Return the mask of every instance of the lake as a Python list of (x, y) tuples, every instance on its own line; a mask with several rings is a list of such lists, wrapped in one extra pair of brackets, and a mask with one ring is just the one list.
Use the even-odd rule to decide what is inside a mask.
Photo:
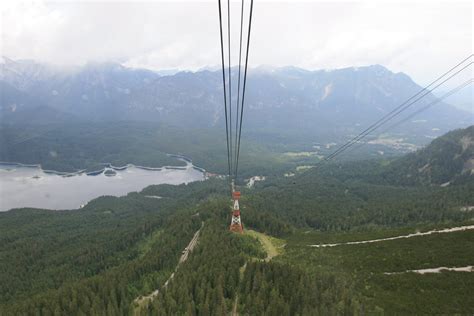
[(42, 208), (59, 210), (64, 209), (77, 209), (91, 200), (103, 195), (121, 196), (134, 191), (139, 191), (152, 184), (171, 184), (175, 185), (195, 181), (200, 181), (204, 179), (204, 173), (200, 170), (195, 169), (191, 162), (187, 162), (187, 166), (179, 169), (172, 167), (166, 167), (154, 169), (129, 165), (121, 168), (109, 167), (94, 173), (80, 173), (67, 176), (44, 171), (38, 166), (4, 165), (0, 165), (0, 211), (7, 211), (13, 208), (26, 207)]

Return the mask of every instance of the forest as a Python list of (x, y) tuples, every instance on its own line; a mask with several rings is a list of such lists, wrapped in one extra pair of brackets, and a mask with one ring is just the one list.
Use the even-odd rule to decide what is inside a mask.
[[(92, 201), (82, 209), (59, 211), (32, 209), (18, 209), (0, 213), (0, 315), (222, 315), (236, 311), (242, 314), (281, 315), (321, 315), (383, 313), (393, 314), (420, 313), (472, 314), (474, 303), (469, 295), (473, 286), (472, 273), (453, 272), (425, 275), (404, 272), (412, 269), (472, 265), (473, 230), (382, 243), (324, 248), (308, 247), (314, 244), (375, 239), (449, 227), (473, 225), (472, 212), (464, 210), (466, 206), (474, 205), (474, 182), (472, 177), (465, 177), (447, 186), (418, 182), (403, 185), (381, 176), (391, 165), (383, 161), (338, 162), (296, 174), (292, 177), (272, 176), (250, 188), (242, 188), (241, 208), (244, 228), (279, 238), (279, 254), (269, 261), (264, 243), (253, 234), (236, 235), (227, 231), (230, 220), (230, 203), (227, 181), (214, 179), (175, 186), (169, 185), (155, 185), (122, 197), (103, 196)], [(196, 248), (191, 252), (187, 261), (177, 267), (183, 251), (200, 226), (202, 230)], [(159, 293), (150, 303), (138, 305), (136, 300), (155, 291)], [(150, 199), (148, 195), (157, 195), (162, 199)], [(450, 295), (438, 289), (448, 287)]]
[[(73, 122), (69, 124), (29, 125), (19, 127), (5, 125), (0, 127), (0, 162), (17, 162), (27, 164), (40, 164), (44, 169), (65, 172), (72, 172), (80, 170), (94, 171), (103, 168), (104, 163), (120, 166), (131, 164), (150, 167), (160, 167), (168, 165), (179, 166), (185, 163), (167, 155), (177, 154), (192, 158), (194, 164), (211, 172), (223, 174), (227, 172), (226, 152), (222, 151), (225, 146), (225, 137), (220, 137), (220, 130), (208, 129), (185, 129), (173, 127), (158, 123), (110, 122), (91, 123)], [(277, 140), (270, 145), (261, 136), (255, 135), (241, 142), (246, 149), (241, 158), (242, 176), (250, 177), (256, 174), (279, 174), (289, 168), (294, 167), (304, 159), (292, 159), (280, 154), (288, 148)]]
[[(396, 228), (381, 230), (367, 230), (356, 232), (316, 232), (306, 233), (300, 231), (288, 237), (284, 255), (275, 259), (279, 262), (297, 267), (313, 274), (333, 273), (343, 279), (350, 279), (353, 283), (354, 290), (361, 295), (361, 310), (401, 315), (412, 314), (472, 314), (474, 301), (471, 293), (474, 286), (474, 277), (471, 272), (448, 272), (420, 274), (406, 272), (407, 270), (428, 269), (438, 267), (463, 267), (472, 265), (472, 257), (474, 241), (473, 231), (463, 231), (452, 233), (438, 234), (383, 242), (354, 245), (344, 245), (326, 248), (314, 248), (307, 245), (367, 240), (403, 235), (419, 231), (424, 232), (449, 227), (449, 225), (419, 225), (412, 227)], [(454, 226), (473, 225), (473, 220), (463, 223), (458, 223)]]
[(179, 270), (170, 286), (163, 290), (152, 304), (139, 311), (143, 315), (168, 315), (175, 314), (198, 315), (225, 315), (236, 309), (243, 314), (270, 315), (319, 315), (351, 313), (358, 310), (358, 302), (350, 284), (333, 274), (310, 275), (303, 270), (290, 265), (263, 261), (264, 254), (258, 247), (258, 242), (247, 235), (237, 235), (227, 232), (225, 222), (214, 220), (208, 222), (198, 248), (191, 259)]
[[(151, 167), (161, 167), (167, 165), (177, 166), (185, 164), (167, 154), (177, 154), (192, 158), (194, 164), (212, 173), (227, 174), (226, 152), (222, 150), (227, 144), (219, 129), (188, 129), (178, 128), (161, 123), (141, 122), (86, 122), (75, 120), (67, 123), (29, 124), (20, 126), (4, 124), (0, 127), (0, 162), (12, 162), (28, 164), (40, 164), (44, 169), (65, 172), (72, 172), (80, 170), (94, 171), (103, 168), (104, 163), (110, 163), (115, 166), (122, 166), (130, 163), (137, 165)], [(267, 175), (278, 176), (300, 165), (310, 165), (318, 161), (318, 156), (329, 152), (330, 148), (323, 146), (315, 153), (313, 145), (323, 143), (328, 139), (320, 139), (315, 135), (303, 135), (288, 131), (284, 133), (270, 129), (254, 129), (246, 131), (242, 139), (242, 154), (240, 158), (240, 181), (255, 175)], [(376, 152), (383, 149), (386, 157), (400, 156), (400, 153), (387, 147), (374, 145), (369, 147), (363, 147), (351, 153), (350, 160), (381, 156)], [(310, 155), (299, 154), (311, 151)]]

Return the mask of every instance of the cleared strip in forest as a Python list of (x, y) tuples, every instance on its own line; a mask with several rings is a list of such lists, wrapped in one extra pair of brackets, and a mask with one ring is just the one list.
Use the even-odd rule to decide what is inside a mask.
[[(196, 232), (186, 248), (184, 249), (182, 254), (176, 267), (174, 272), (170, 276), (166, 282), (164, 283), (163, 288), (166, 288), (171, 280), (172, 280), (180, 265), (185, 262), (188, 258), (189, 254), (194, 248), (197, 244), (199, 237), (200, 232), (203, 226), (204, 226), (204, 222), (202, 222), (201, 226)], [(154, 291), (146, 296), (140, 296), (133, 301), (138, 304), (138, 308), (146, 304), (156, 297), (159, 293), (159, 288)]]
[(238, 303), (238, 295), (237, 293), (233, 304), (233, 306), (231, 316), (237, 316), (239, 315), (237, 311)]
[(467, 266), (465, 267), (444, 267), (432, 268), (422, 269), (412, 270), (408, 270), (401, 272), (386, 272), (383, 274), (389, 275), (393, 275), (406, 273), (411, 272), (420, 274), (435, 273), (440, 273), (443, 271), (465, 272), (474, 272), (474, 267), (472, 266)]
[(468, 230), (474, 230), (474, 225), (470, 225), (468, 226), (463, 226), (457, 227), (438, 230), (433, 230), (425, 232), (419, 232), (406, 235), (376, 239), (373, 240), (357, 241), (339, 243), (325, 244), (318, 244), (308, 245), (311, 247), (321, 248), (328, 247), (333, 247), (343, 245), (349, 245), (362, 244), (379, 242), (386, 241), (416, 237), (423, 236), (440, 233), (447, 233), (463, 231)]
[(263, 247), (267, 254), (265, 261), (270, 261), (273, 257), (277, 256), (283, 251), (280, 249), (284, 247), (284, 241), (253, 230), (249, 230), (247, 229), (244, 233), (253, 237), (257, 238)]

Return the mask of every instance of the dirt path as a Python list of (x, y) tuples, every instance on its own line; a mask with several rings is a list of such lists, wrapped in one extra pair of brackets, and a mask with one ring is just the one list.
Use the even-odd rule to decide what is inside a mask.
[(234, 316), (238, 316), (237, 308), (238, 302), (238, 295), (237, 293), (234, 301), (232, 312), (231, 315)]
[(188, 245), (183, 251), (183, 253), (176, 268), (176, 271), (179, 265), (180, 264), (186, 261), (189, 255), (189, 254), (194, 248), (197, 244), (199, 237), (200, 231), (204, 224), (203, 221), (201, 227), (196, 233), (195, 233), (192, 239)]
[(383, 274), (389, 275), (400, 274), (410, 272), (418, 273), (419, 274), (436, 273), (440, 273), (443, 271), (465, 272), (474, 272), (474, 267), (472, 266), (468, 266), (464, 267), (444, 267), (432, 268), (413, 270), (409, 270), (401, 272), (386, 272)]
[(408, 238), (423, 236), (434, 234), (443, 233), (447, 233), (463, 231), (468, 230), (474, 230), (474, 225), (467, 226), (463, 226), (445, 229), (428, 231), (426, 232), (419, 232), (406, 235), (377, 239), (362, 241), (345, 242), (341, 243), (323, 244), (318, 244), (308, 245), (311, 247), (321, 248), (326, 247), (331, 247), (343, 245), (352, 245), (359, 244), (372, 243), (392, 240)]
[[(187, 260), (190, 253), (194, 249), (197, 244), (199, 237), (200, 232), (203, 226), (204, 226), (204, 222), (202, 222), (201, 226), (196, 232), (191, 240), (187, 246), (183, 251), (178, 263), (174, 271), (167, 280), (164, 284), (162, 288), (166, 288), (171, 280), (172, 280), (180, 265)], [(135, 310), (134, 315), (138, 315), (140, 308), (147, 304), (154, 298), (159, 295), (159, 288), (148, 295), (138, 297), (133, 301), (139, 305)]]

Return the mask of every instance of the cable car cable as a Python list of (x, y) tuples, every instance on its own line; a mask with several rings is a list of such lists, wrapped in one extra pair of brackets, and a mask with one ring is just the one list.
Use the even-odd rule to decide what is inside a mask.
[(380, 132), (380, 134), (385, 133), (385, 132), (394, 128), (404, 123), (415, 116), (427, 110), (434, 105), (440, 102), (450, 96), (454, 94), (468, 86), (474, 82), (474, 81), (473, 77), (444, 94), (435, 101), (412, 113), (403, 119), (391, 125), (387, 128)]
[(226, 132), (227, 154), (228, 166), (228, 170), (229, 178), (231, 175), (230, 155), (229, 144), (229, 140), (228, 121), (227, 106), (226, 85), (225, 72), (224, 49), (223, 37), (222, 22), (222, 17), (221, 0), (218, 0), (219, 16), (220, 37), (221, 47), (221, 58), (222, 66), (223, 88), (224, 98), (225, 116)]
[[(474, 83), (474, 79), (471, 78), (454, 88), (435, 100), (424, 107), (413, 113), (408, 116), (401, 121), (393, 125), (386, 129), (381, 133), (384, 133), (390, 129), (395, 127), (416, 115), (426, 110), (430, 107), (442, 101), (448, 97), (454, 94), (473, 83)], [(312, 183), (301, 183), (301, 179), (302, 180), (310, 175), (310, 173), (303, 173), (298, 180), (298, 184), (294, 180), (291, 184), (283, 185), (286, 187), (294, 187), (295, 185), (307, 185)], [(357, 143), (360, 145), (348, 150), (351, 152), (367, 144), (367, 142), (361, 142), (363, 143)], [(322, 162), (314, 166), (313, 170), (314, 169), (318, 169), (322, 164)]]
[(339, 152), (343, 152), (348, 147), (352, 146), (352, 144), (365, 137), (366, 135), (375, 130), (404, 111), (412, 105), (424, 97), (443, 84), (457, 75), (462, 71), (473, 64), (473, 62), (471, 62), (465, 66), (431, 89), (427, 89), (425, 88), (421, 90), (416, 94), (408, 99), (407, 101), (412, 99), (423, 91), (427, 90), (427, 92), (422, 95), (415, 100), (407, 104), (407, 102), (402, 103), (402, 106), (397, 107), (395, 112), (392, 110), (390, 115), (386, 115), (381, 119), (380, 119), (368, 129), (358, 135), (346, 143), (324, 159), (325, 161), (329, 160), (338, 155)]
[[(417, 102), (437, 88), (449, 80), (456, 76), (465, 69), (473, 64), (473, 62), (469, 63), (433, 88), (418, 98), (410, 104), (402, 109), (400, 109), (398, 113), (394, 113), (391, 118), (387, 119), (364, 135), (353, 142), (341, 150), (333, 152), (328, 159), (323, 160), (314, 165), (316, 169), (320, 167), (325, 163), (334, 159), (352, 146), (361, 139), (380, 127), (391, 119), (399, 115), (411, 105)], [(440, 102), (447, 97), (457, 92), (466, 86), (472, 83), (473, 79), (471, 78), (458, 86), (451, 90), (440, 98), (438, 98), (434, 101), (413, 114), (415, 115), (429, 107), (433, 106), (435, 104)], [(464, 59), (461, 63), (457, 65), (453, 68), (451, 70), (457, 67), (468, 59)], [(294, 181), (292, 185), (296, 184)], [(365, 144), (363, 142), (361, 146)], [(434, 81), (439, 81), (438, 79)], [(356, 136), (353, 140), (357, 138)]]
[(246, 56), (245, 61), (244, 72), (243, 87), (242, 94), (240, 119), (239, 132), (237, 151), (237, 159), (235, 169), (235, 176), (237, 179), (238, 171), (238, 167), (240, 151), (241, 139), (242, 124), (243, 120), (244, 106), (247, 77), (248, 63), (249, 51), (250, 43), (251, 27), (253, 8), (253, 0), (251, 0), (250, 7), (249, 19), (248, 34), (247, 41)]
[(334, 152), (330, 156), (334, 154), (343, 149), (363, 134), (368, 131), (369, 131), (386, 119), (387, 117), (391, 115), (397, 111), (413, 99), (443, 78), (468, 60), (473, 56), (473, 53), (456, 65), (440, 76), (433, 81), (428, 85), (409, 98), (390, 112), (385, 115), (367, 128), (358, 135), (340, 147)]
[[(235, 161), (237, 165), (237, 152), (238, 134), (237, 132), (239, 124), (239, 105), (240, 101), (241, 79), (241, 63), (242, 43), (243, 27), (244, 5), (244, 0), (242, 0), (241, 11), (240, 31), (239, 50), (238, 76), (238, 82), (236, 110), (236, 123), (235, 132), (236, 130), (235, 137)], [(235, 177), (237, 176), (235, 173)]]
[[(227, 22), (228, 30), (227, 28), (228, 38), (228, 70), (229, 104), (229, 121), (230, 127), (229, 125), (230, 133), (229, 131), (230, 147), (230, 163), (231, 173), (233, 169), (232, 138), (232, 93), (231, 74), (232, 70), (231, 69), (231, 25), (230, 4), (230, 0), (227, 0)], [(232, 182), (232, 174), (230, 174), (230, 179)]]
[[(403, 106), (400, 110), (400, 106), (396, 108), (396, 112), (393, 111), (389, 113), (391, 115), (386, 115), (380, 119), (369, 128), (352, 139), (339, 148), (329, 156), (324, 159), (329, 160), (333, 157), (331, 156), (337, 155), (339, 151), (344, 151), (345, 148), (351, 146), (351, 144), (356, 142), (374, 130), (378, 128), (402, 112), (422, 98), (456, 75), (463, 70), (473, 64), (471, 62), (460, 70), (455, 73), (439, 84), (424, 94), (416, 100), (408, 104), (406, 104), (407, 101), (413, 99), (413, 97), (419, 94), (418, 93), (410, 98), (401, 105)], [(425, 88), (419, 92), (426, 90)]]
[[(406, 117), (399, 121), (391, 125), (390, 126), (379, 133), (377, 134), (382, 134), (404, 123), (415, 116), (425, 111), (434, 105), (442, 101), (448, 97), (454, 94), (473, 83), (474, 79), (471, 78), (446, 93), (432, 102), (420, 109), (412, 113)], [(357, 143), (360, 145), (350, 149), (349, 149), (348, 153), (360, 148), (365, 145), (367, 144), (367, 142), (363, 142), (361, 143)]]

